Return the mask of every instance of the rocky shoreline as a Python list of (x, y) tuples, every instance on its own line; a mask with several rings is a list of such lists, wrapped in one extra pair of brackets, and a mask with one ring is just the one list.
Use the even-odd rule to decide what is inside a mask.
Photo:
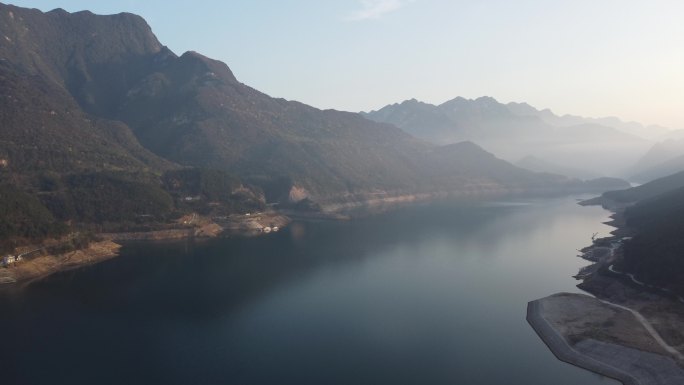
[(230, 217), (213, 219), (192, 214), (184, 217), (179, 220), (185, 227), (135, 232), (101, 233), (97, 235), (99, 241), (91, 242), (88, 246), (78, 250), (56, 254), (50, 254), (43, 251), (48, 249), (48, 245), (36, 245), (32, 247), (39, 255), (25, 258), (6, 267), (0, 267), (0, 287), (22, 285), (41, 279), (55, 273), (101, 262), (118, 256), (122, 242), (133, 241), (167, 241), (194, 238), (214, 238), (222, 236), (254, 236), (280, 230), (291, 222), (290, 218), (274, 211), (268, 211), (244, 215), (234, 215)]
[(0, 268), (0, 286), (3, 284), (25, 284), (48, 276), (57, 272), (73, 269), (101, 262), (118, 256), (121, 245), (110, 240), (102, 240), (104, 241), (92, 242), (86, 247), (82, 249), (60, 254), (50, 254), (37, 256), (4, 268)]
[[(595, 298), (580, 294), (561, 293), (530, 302), (527, 311), (527, 320), (536, 332), (558, 359), (571, 364), (617, 380), (626, 385), (672, 385), (684, 383), (684, 369), (653, 342), (646, 330), (629, 311), (611, 306)], [(578, 318), (577, 311), (585, 315)]]
[(98, 233), (97, 238), (102, 240), (74, 252), (54, 255), (49, 255), (44, 252), (50, 245), (58, 243), (58, 240), (50, 240), (45, 244), (32, 246), (33, 249), (42, 250), (41, 255), (28, 258), (5, 268), (0, 267), (0, 287), (28, 283), (60, 271), (103, 261), (117, 256), (122, 243), (136, 241), (169, 241), (193, 238), (197, 239), (227, 236), (257, 236), (278, 231), (295, 220), (348, 220), (354, 217), (372, 215), (406, 205), (446, 198), (450, 195), (445, 193), (423, 194), (389, 194), (385, 192), (376, 196), (354, 196), (343, 202), (323, 205), (317, 211), (287, 210), (269, 210), (224, 216), (208, 217), (192, 213), (181, 217), (173, 223), (169, 223), (152, 230), (145, 231), (113, 232)]
[[(575, 277), (583, 281), (577, 287), (595, 296), (561, 293), (530, 302), (528, 306), (528, 321), (554, 354), (561, 360), (618, 380), (625, 384), (652, 385), (684, 384), (684, 303), (656, 287), (640, 282), (635, 282), (633, 276), (612, 269), (614, 263), (621, 257), (623, 240), (633, 234), (625, 225), (622, 213), (626, 206), (594, 199), (579, 204), (602, 204), (604, 208), (614, 211), (609, 225), (616, 227), (610, 237), (594, 239), (591, 246), (581, 249), (581, 257), (593, 263), (581, 269)], [(621, 310), (623, 315), (615, 316)], [(567, 311), (572, 308), (571, 316)]]
[[(359, 215), (355, 210), (363, 210), (365, 215), (371, 215), (404, 205), (446, 197), (446, 194), (407, 194), (385, 196), (362, 200), (356, 200), (324, 206), (318, 211), (278, 210), (271, 210), (218, 217), (207, 217), (194, 214), (185, 215), (174, 222), (153, 230), (142, 231), (97, 233), (97, 238), (102, 241), (92, 243), (87, 247), (70, 253), (51, 255), (42, 252), (40, 256), (31, 257), (4, 268), (0, 267), (0, 287), (28, 283), (45, 277), (57, 272), (103, 261), (117, 256), (122, 243), (136, 241), (169, 241), (193, 238), (197, 239), (227, 236), (256, 236), (276, 232), (290, 224), (294, 220), (346, 220)], [(32, 245), (35, 250), (46, 250), (48, 245)], [(58, 240), (50, 240), (49, 244), (56, 244)]]

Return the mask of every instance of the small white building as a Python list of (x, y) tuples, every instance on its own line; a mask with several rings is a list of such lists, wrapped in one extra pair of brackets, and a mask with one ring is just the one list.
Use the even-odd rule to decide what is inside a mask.
[(16, 257), (12, 255), (9, 255), (2, 258), (2, 264), (5, 268), (6, 267), (17, 262), (18, 261), (17, 257)]

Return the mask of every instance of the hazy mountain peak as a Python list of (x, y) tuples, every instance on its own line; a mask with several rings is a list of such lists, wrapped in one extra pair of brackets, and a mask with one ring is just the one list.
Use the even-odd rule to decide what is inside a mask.
[(68, 12), (62, 8), (56, 8), (47, 12), (47, 14), (54, 14), (63, 15), (67, 15), (70, 13)]
[(482, 96), (475, 99), (476, 102), (482, 103), (499, 104), (499, 103), (494, 97), (488, 96)]
[(393, 105), (404, 105), (406, 106), (411, 105), (416, 105), (425, 104), (425, 103), (420, 101), (415, 98), (411, 98), (411, 99), (404, 100), (404, 101), (400, 103), (396, 103)]
[[(399, 105), (366, 114), (368, 118), (378, 121), (392, 123), (420, 138), (442, 145), (472, 139), (506, 160), (517, 160), (529, 154), (557, 164), (560, 168), (598, 169), (599, 174), (618, 175), (624, 171), (625, 165), (634, 162), (639, 153), (645, 151), (649, 143), (643, 139), (643, 126), (614, 119), (597, 119), (568, 115), (560, 117), (548, 109), (539, 110), (527, 103), (521, 102), (501, 103), (491, 96), (483, 96), (475, 99), (456, 97), (437, 106), (429, 105), (417, 109), (414, 105)], [(605, 157), (606, 148), (611, 150), (613, 157)]]
[(438, 107), (443, 107), (447, 108), (457, 106), (498, 106), (504, 106), (494, 98), (490, 96), (481, 96), (474, 99), (470, 99), (458, 96), (439, 105)]
[(524, 116), (536, 116), (542, 113), (550, 113), (551, 111), (547, 109), (540, 111), (526, 102), (510, 102), (505, 105), (511, 112), (517, 115)]
[(446, 101), (439, 105), (438, 106), (453, 104), (463, 103), (468, 101), (469, 100), (465, 98), (460, 96), (458, 96), (454, 98)]

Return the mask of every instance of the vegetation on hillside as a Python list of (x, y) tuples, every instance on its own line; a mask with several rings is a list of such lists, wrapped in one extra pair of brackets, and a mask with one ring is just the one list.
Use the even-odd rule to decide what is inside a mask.
[(262, 210), (265, 206), (265, 202), (259, 189), (252, 187), (245, 187), (239, 178), (220, 170), (190, 168), (186, 169), (175, 170), (165, 173), (162, 178), (165, 189), (172, 194), (179, 209), (185, 209), (205, 213), (220, 207), (220, 213), (227, 214), (234, 212), (248, 212)]
[(634, 233), (633, 238), (624, 242), (624, 256), (620, 263), (620, 268), (633, 273), (640, 279), (684, 294), (684, 186), (684, 173), (678, 173), (631, 189), (606, 193), (602, 196), (621, 203), (635, 203), (625, 209), (624, 216), (627, 225)]
[(41, 195), (46, 205), (56, 217), (62, 220), (73, 220), (85, 223), (97, 223), (127, 221), (133, 221), (137, 218), (150, 218), (163, 221), (168, 217), (174, 207), (172, 198), (159, 184), (144, 180), (135, 180), (128, 175), (109, 172), (95, 173), (79, 174), (66, 176), (60, 180), (61, 187), (55, 191)]
[(239, 82), (226, 64), (189, 51), (179, 57), (161, 44), (141, 17), (128, 14), (101, 16), (86, 12), (69, 13), (58, 9), (47, 13), (0, 3), (0, 29), (5, 38), (0, 40), (0, 139), (0, 179), (25, 194), (26, 203), (9, 216), (36, 219), (35, 229), (21, 225), (7, 228), (6, 237), (51, 235), (47, 227), (61, 223), (80, 229), (117, 230), (154, 227), (189, 212), (219, 215), (263, 209), (267, 200), (309, 210), (327, 201), (349, 201), (357, 197), (446, 191), (464, 194), (567, 191), (584, 187), (579, 181), (517, 168), (471, 143), (439, 147), (414, 138), (393, 125), (374, 122), (354, 113), (318, 109), (296, 102), (273, 98)]
[(160, 177), (149, 173), (108, 171), (68, 174), (46, 172), (34, 178), (24, 176), (14, 177), (0, 174), (0, 216), (0, 247), (5, 251), (19, 245), (39, 242), (46, 238), (58, 238), (70, 232), (109, 231), (142, 231), (166, 226), (182, 215), (192, 212), (209, 215), (226, 215), (261, 210), (266, 206), (261, 191), (252, 187), (246, 187), (236, 178), (222, 171), (193, 169), (172, 170)]
[(624, 190), (605, 192), (601, 197), (620, 203), (629, 203), (651, 199), (680, 188), (684, 188), (684, 171), (665, 177), (657, 179), (648, 183), (632, 188)]
[(53, 215), (36, 197), (10, 185), (0, 185), (0, 251), (6, 251), (29, 240), (41, 240), (50, 237), (58, 237), (64, 235), (68, 230), (67, 226), (55, 219)]

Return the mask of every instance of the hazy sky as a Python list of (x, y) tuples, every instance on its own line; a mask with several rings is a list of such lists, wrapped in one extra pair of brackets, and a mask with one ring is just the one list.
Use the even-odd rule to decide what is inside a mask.
[(11, 1), (16, 5), (48, 10), (58, 7), (71, 11), (86, 9), (99, 13), (133, 12), (145, 17), (161, 42), (177, 53), (192, 50), (226, 62), (241, 81), (273, 96), (297, 100), (319, 107), (354, 111), (376, 109), (384, 105), (412, 98), (439, 104), (456, 96), (472, 98), (484, 95), (492, 96), (503, 102), (525, 101), (537, 107), (549, 107), (555, 112), (592, 116), (616, 115), (625, 119), (684, 128), (684, 1), (576, 0), (489, 0), (467, 1), (445, 0), (299, 0), (265, 1), (198, 0), (194, 1), (154, 0), (91, 1), (80, 0)]

